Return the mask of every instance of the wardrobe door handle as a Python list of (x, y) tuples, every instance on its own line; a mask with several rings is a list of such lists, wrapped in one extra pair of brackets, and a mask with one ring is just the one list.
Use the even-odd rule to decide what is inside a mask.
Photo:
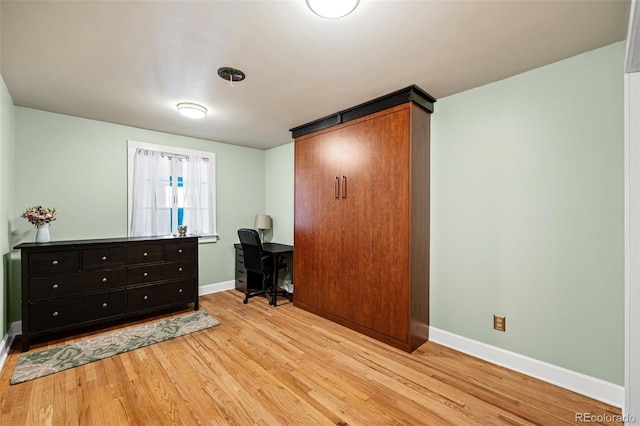
[(334, 197), (335, 199), (339, 199), (339, 177), (336, 176), (334, 182)]
[(346, 198), (347, 180), (346, 176), (343, 175), (342, 178), (342, 197), (343, 199)]

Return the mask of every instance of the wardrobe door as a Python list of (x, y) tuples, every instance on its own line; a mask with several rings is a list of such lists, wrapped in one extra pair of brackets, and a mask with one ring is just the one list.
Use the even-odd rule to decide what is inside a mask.
[(294, 277), (296, 302), (329, 312), (334, 295), (328, 290), (337, 288), (339, 282), (340, 254), (337, 248), (340, 244), (340, 224), (338, 218), (338, 205), (340, 201), (340, 167), (341, 143), (333, 131), (316, 136), (299, 138), (295, 144), (295, 154), (294, 249)]
[(403, 341), (408, 340), (410, 295), (410, 233), (409, 224), (410, 200), (409, 175), (410, 171), (409, 126), (409, 108), (379, 117), (371, 121), (371, 142), (369, 166), (372, 171), (369, 184), (374, 188), (368, 201), (368, 208), (372, 213), (369, 268), (371, 276), (370, 291), (362, 295), (362, 303), (367, 306), (371, 314), (362, 319), (362, 324), (376, 331)]
[(340, 251), (340, 263), (341, 279), (339, 286), (331, 296), (333, 300), (333, 314), (362, 325), (363, 318), (373, 315), (368, 304), (361, 303), (362, 295), (370, 291), (370, 243), (372, 236), (372, 222), (376, 213), (369, 208), (374, 189), (371, 184), (372, 168), (370, 153), (371, 147), (371, 125), (369, 120), (339, 129), (340, 140), (342, 144), (340, 187), (339, 218), (341, 225), (339, 243), (336, 248)]

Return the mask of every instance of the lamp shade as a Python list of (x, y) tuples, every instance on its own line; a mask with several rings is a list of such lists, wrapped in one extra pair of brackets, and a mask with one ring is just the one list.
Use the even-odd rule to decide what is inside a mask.
[(254, 228), (262, 230), (271, 229), (271, 217), (268, 215), (256, 215), (255, 219)]

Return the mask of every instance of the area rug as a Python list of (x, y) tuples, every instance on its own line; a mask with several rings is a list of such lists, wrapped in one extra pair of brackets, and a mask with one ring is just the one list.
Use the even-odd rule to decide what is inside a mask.
[(202, 310), (194, 313), (171, 318), (157, 322), (99, 336), (82, 341), (27, 354), (21, 355), (18, 360), (10, 382), (13, 385), (106, 358), (125, 352), (140, 348), (219, 325), (219, 321)]

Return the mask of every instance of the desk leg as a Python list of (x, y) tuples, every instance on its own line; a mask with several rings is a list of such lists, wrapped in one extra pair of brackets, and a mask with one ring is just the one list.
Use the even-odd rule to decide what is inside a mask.
[(272, 284), (272, 304), (275, 308), (277, 305), (277, 281), (278, 277), (277, 260), (277, 255), (273, 255), (273, 263)]

